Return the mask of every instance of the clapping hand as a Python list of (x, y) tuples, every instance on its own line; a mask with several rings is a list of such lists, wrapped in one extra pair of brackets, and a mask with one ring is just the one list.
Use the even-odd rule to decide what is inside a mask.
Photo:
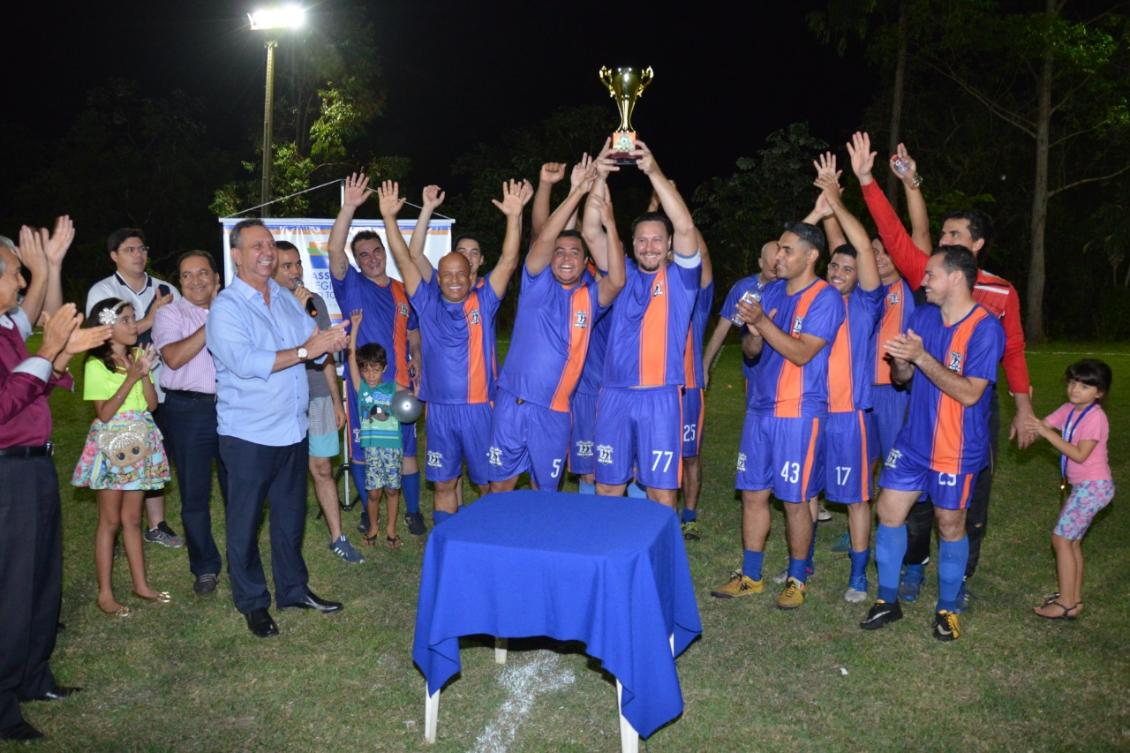
[[(69, 215), (62, 215), (56, 219), (55, 227), (44, 245), (44, 250), (48, 263), (57, 268), (61, 267), (66, 254), (74, 240), (75, 234), (74, 224)], [(46, 229), (40, 232), (46, 235)]]
[(885, 343), (885, 351), (895, 359), (909, 363), (916, 363), (917, 359), (925, 352), (922, 338), (910, 328), (904, 333), (900, 334)]
[[(67, 348), (72, 334), (82, 321), (83, 317), (77, 310), (76, 304), (68, 303), (62, 306), (53, 314), (44, 314), (45, 321), (42, 340), (37, 355), (52, 361)], [(106, 327), (107, 333), (110, 328)]]

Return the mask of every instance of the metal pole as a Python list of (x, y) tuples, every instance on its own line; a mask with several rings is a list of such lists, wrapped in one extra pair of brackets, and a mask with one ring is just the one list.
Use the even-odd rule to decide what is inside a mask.
[[(277, 45), (277, 40), (268, 39), (265, 44), (267, 52), (263, 135), (262, 140), (263, 157), (262, 166), (261, 202), (265, 205), (270, 201), (271, 187), (272, 137), (272, 119), (274, 72), (274, 52)], [(270, 216), (270, 207), (264, 206), (261, 213), (264, 218)]]

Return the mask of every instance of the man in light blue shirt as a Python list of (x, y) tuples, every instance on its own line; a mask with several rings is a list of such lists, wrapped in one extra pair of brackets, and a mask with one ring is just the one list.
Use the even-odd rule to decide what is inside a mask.
[(306, 494), (308, 381), (303, 363), (345, 346), (344, 324), (320, 332), (295, 297), (272, 280), (278, 258), (274, 239), (260, 220), (244, 220), (233, 227), (230, 234), (231, 255), (238, 274), (212, 304), (206, 326), (206, 342), (216, 365), (219, 452), (228, 471), (227, 554), (234, 602), (254, 635), (264, 638), (279, 632), (269, 613), (270, 598), (256, 540), (264, 501), (269, 497), (272, 567), (278, 608), (294, 607), (327, 612), (340, 611), (342, 604), (318, 598), (307, 587), (308, 574), (301, 552), (305, 521)]

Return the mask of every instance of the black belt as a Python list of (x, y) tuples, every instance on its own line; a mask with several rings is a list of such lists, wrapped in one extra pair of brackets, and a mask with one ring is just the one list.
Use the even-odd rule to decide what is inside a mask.
[(204, 400), (216, 402), (216, 395), (212, 393), (206, 393), (186, 390), (164, 389), (165, 396), (171, 395), (191, 400)]
[(49, 442), (45, 444), (33, 446), (16, 446), (5, 448), (0, 448), (0, 457), (18, 458), (48, 457), (53, 455), (54, 447), (53, 443)]

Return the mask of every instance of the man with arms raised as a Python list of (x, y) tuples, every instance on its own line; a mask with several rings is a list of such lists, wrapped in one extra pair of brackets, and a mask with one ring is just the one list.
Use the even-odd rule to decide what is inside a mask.
[(272, 279), (278, 259), (274, 239), (261, 220), (243, 220), (230, 231), (231, 256), (238, 273), (213, 302), (206, 325), (206, 343), (214, 358), (217, 372), (217, 406), (220, 455), (228, 473), (227, 554), (233, 599), (253, 634), (264, 639), (279, 632), (268, 610), (270, 599), (259, 553), (258, 536), (264, 502), (269, 498), (272, 565), (277, 606), (337, 612), (343, 605), (317, 597), (308, 587), (308, 574), (301, 550), (305, 524), (308, 456), (307, 439), (309, 398), (305, 362), (345, 347), (344, 324), (319, 332), (296, 298)]
[[(518, 309), (508, 357), (499, 377), (494, 409), (490, 453), (492, 492), (513, 490), (520, 472), (529, 471), (534, 488), (555, 492), (560, 485), (569, 449), (571, 400), (587, 355), (591, 333), (596, 321), (603, 316), (624, 285), (624, 257), (614, 226), (611, 204), (602, 175), (589, 190), (589, 184), (574, 185), (568, 196), (547, 219), (529, 251), (523, 267)], [(564, 228), (587, 192), (589, 203), (601, 211), (609, 233), (608, 273), (597, 281), (585, 276), (587, 251), (579, 232)]]
[(995, 317), (971, 298), (978, 272), (973, 254), (963, 247), (942, 245), (928, 260), (923, 285), (929, 304), (916, 309), (906, 332), (884, 344), (892, 359), (892, 379), (900, 383), (912, 382), (907, 422), (886, 459), (880, 482), (882, 489), (878, 505), (879, 526), (875, 542), (879, 582), (878, 598), (860, 627), (875, 630), (903, 617), (898, 598), (899, 575), (906, 548), (906, 517), (921, 493), (926, 492), (935, 510), (939, 531), (938, 596), (933, 633), (938, 640), (952, 641), (960, 636), (956, 607), (969, 552), (965, 516), (977, 474), (988, 465), (990, 439), (985, 432), (998, 363), (1005, 348), (1005, 332)]
[(439, 524), (458, 509), (455, 488), (466, 460), (469, 478), (485, 492), (489, 477), (488, 456), (495, 355), (494, 318), (511, 276), (517, 267), (523, 209), (534, 193), (529, 183), (513, 181), (503, 185), (502, 200), (491, 201), (506, 216), (506, 231), (500, 260), (483, 286), (472, 290), (469, 261), (460, 253), (449, 253), (440, 260), (436, 273), (425, 277), (414, 261), (396, 223), (397, 215), (404, 203), (397, 183), (385, 180), (378, 192), (381, 215), (385, 221), (390, 247), (419, 320), (423, 360), (423, 381), (419, 396), (428, 402), (427, 421), (427, 479), (435, 483), (435, 524)]
[(748, 391), (747, 409), (738, 458), (736, 487), (742, 492), (743, 567), (727, 583), (710, 592), (718, 598), (742, 597), (763, 592), (762, 570), (764, 549), (770, 526), (770, 493), (785, 503), (789, 557), (785, 586), (776, 603), (782, 609), (795, 609), (805, 602), (806, 566), (813, 528), (808, 502), (824, 487), (824, 424), (828, 408), (827, 370), (830, 346), (844, 318), (844, 303), (838, 291), (816, 275), (815, 266), (827, 244), (822, 230), (810, 223), (831, 213), (824, 200), (803, 222), (788, 224), (779, 241), (775, 266), (778, 279), (765, 288), (760, 302), (738, 302), (737, 314), (747, 327), (743, 335), (743, 351), (748, 358), (757, 358), (753, 385)]
[[(350, 265), (344, 248), (355, 212), (368, 198), (368, 178), (363, 174), (354, 174), (346, 179), (343, 205), (334, 222), (328, 244), (332, 287), (340, 309), (343, 313), (361, 308), (365, 313), (358, 336), (358, 346), (373, 342), (381, 344), (389, 358), (385, 378), (403, 389), (411, 387), (413, 370), (418, 381), (421, 364), (416, 319), (403, 284), (388, 277), (386, 269), (386, 250), (378, 234), (367, 230), (358, 232), (349, 243), (360, 272)], [(403, 443), (402, 492), (406, 507), (405, 522), (410, 533), (421, 536), (426, 530), (419, 506), (420, 487), (415, 423), (401, 425)], [(364, 454), (360, 444), (360, 424), (357, 412), (357, 391), (347, 371), (345, 375), (349, 423), (352, 431), (350, 452), (352, 476), (357, 489), (365, 490)], [(367, 532), (366, 499), (362, 493), (362, 525)]]

